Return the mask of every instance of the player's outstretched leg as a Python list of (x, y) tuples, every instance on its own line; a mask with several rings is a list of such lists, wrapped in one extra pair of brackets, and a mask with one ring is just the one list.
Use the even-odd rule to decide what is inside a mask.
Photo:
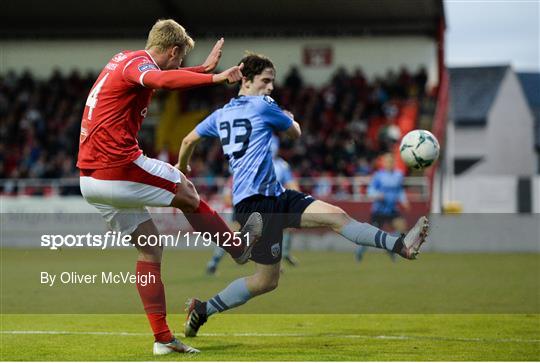
[(184, 333), (186, 337), (195, 337), (201, 327), (212, 314), (220, 313), (244, 304), (253, 297), (272, 291), (277, 287), (280, 275), (280, 263), (270, 265), (256, 264), (256, 272), (252, 276), (237, 279), (230, 284), (223, 290), (207, 301), (202, 301), (195, 298), (189, 299), (186, 304), (187, 315), (184, 327)]
[[(213, 237), (215, 243), (227, 251), (239, 265), (247, 262), (251, 254), (252, 249), (259, 240), (262, 233), (262, 216), (256, 212), (252, 214), (240, 232), (235, 234), (217, 212), (207, 204), (204, 200), (200, 199), (198, 194), (193, 184), (182, 174), (181, 177), (181, 182), (177, 184), (177, 192), (170, 205), (183, 211), (186, 218), (196, 232), (209, 232)], [(235, 235), (240, 238), (241, 243), (236, 243)]]
[(221, 248), (216, 246), (213, 253), (211, 260), (207, 263), (206, 269), (206, 273), (209, 275), (214, 275), (221, 260), (225, 253), (225, 252), (226, 251)]
[(367, 248), (366, 246), (360, 245), (362, 246), (358, 246), (355, 252), (355, 259), (357, 262), (361, 262), (363, 258), (364, 253), (366, 252)]
[(292, 238), (292, 234), (288, 231), (284, 231), (283, 237), (282, 250), (282, 259), (292, 266), (296, 266), (298, 265), (298, 261), (291, 253)]
[[(164, 286), (161, 279), (161, 263), (163, 248), (162, 246), (136, 246), (139, 253), (136, 268), (137, 274), (153, 276), (154, 278), (143, 284), (137, 280), (136, 285), (155, 339), (153, 350), (154, 355), (162, 355), (175, 352), (182, 353), (195, 353), (200, 352), (196, 349), (185, 345), (173, 336), (167, 324), (166, 317), (166, 304)], [(158, 235), (157, 229), (152, 220), (147, 220), (139, 225), (135, 231), (131, 234), (133, 241), (138, 241), (138, 237), (142, 235)]]
[(301, 217), (301, 228), (320, 227), (328, 227), (358, 245), (369, 246), (387, 250), (398, 254), (407, 259), (415, 259), (428, 234), (429, 224), (427, 217), (421, 217), (413, 228), (405, 235), (397, 236), (393, 236), (367, 223), (360, 222), (353, 219), (345, 212), (340, 208), (322, 201), (317, 200), (306, 208)]

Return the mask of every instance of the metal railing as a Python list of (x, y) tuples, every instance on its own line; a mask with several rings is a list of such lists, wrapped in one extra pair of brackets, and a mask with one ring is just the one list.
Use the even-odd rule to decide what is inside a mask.
[[(357, 177), (315, 177), (297, 178), (301, 190), (312, 195), (317, 198), (361, 202), (370, 201), (367, 191), (371, 177), (367, 176), (359, 176)], [(80, 195), (79, 178), (63, 178), (61, 179), (0, 179), (0, 195), (7, 196), (59, 196)], [(430, 196), (429, 180), (425, 177), (405, 177), (404, 182), (405, 190), (410, 201), (419, 202), (425, 202), (429, 200)], [(227, 183), (227, 178), (219, 177), (208, 178), (204, 177), (189, 178), (195, 185), (201, 194), (209, 195), (220, 194)]]
[[(371, 200), (367, 194), (368, 187), (371, 180), (371, 176), (360, 176), (356, 177), (329, 177), (299, 178), (298, 180), (302, 191), (307, 192), (318, 198), (360, 202), (366, 202)], [(429, 200), (429, 188), (428, 179), (424, 177), (406, 177), (404, 180), (404, 187), (409, 200), (417, 202), (425, 202)]]

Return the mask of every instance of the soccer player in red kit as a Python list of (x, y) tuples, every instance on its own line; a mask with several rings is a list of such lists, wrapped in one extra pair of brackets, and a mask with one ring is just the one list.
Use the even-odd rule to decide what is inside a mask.
[[(232, 67), (219, 74), (211, 74), (220, 60), (223, 38), (218, 41), (203, 64), (197, 67), (179, 69), (183, 58), (194, 47), (194, 42), (182, 26), (173, 20), (158, 20), (150, 31), (145, 50), (119, 52), (107, 63), (91, 90), (86, 102), (81, 127), (79, 152), (77, 165), (80, 170), (80, 186), (83, 197), (98, 209), (110, 228), (123, 234), (130, 234), (135, 244), (140, 236), (158, 235), (158, 231), (145, 206), (169, 206), (178, 208), (183, 211), (194, 230), (209, 232), (214, 236), (222, 236), (224, 241), (234, 235), (227, 225), (207, 203), (200, 199), (192, 183), (176, 168), (164, 162), (146, 157), (138, 145), (137, 134), (146, 115), (151, 97), (155, 89), (181, 89), (223, 82), (235, 83), (242, 78), (242, 65)], [(182, 343), (171, 334), (166, 321), (166, 309), (164, 288), (160, 276), (163, 246), (148, 246), (136, 245), (139, 253), (136, 268), (137, 273), (155, 276), (155, 284), (136, 285), (155, 337), (153, 353), (159, 355), (175, 352), (194, 353), (199, 351)], [(249, 226), (241, 231), (239, 245), (223, 246), (239, 264), (246, 263), (262, 231), (262, 219), (259, 213), (253, 213)]]

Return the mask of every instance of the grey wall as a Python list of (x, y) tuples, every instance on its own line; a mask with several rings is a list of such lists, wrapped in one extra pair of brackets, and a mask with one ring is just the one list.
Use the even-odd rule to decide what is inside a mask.
[(518, 78), (513, 70), (509, 70), (504, 78), (492, 108), (488, 115), (486, 161), (471, 168), (470, 175), (493, 174), (516, 175), (534, 175), (536, 171), (535, 164), (534, 135), (534, 118), (530, 110)]
[(493, 213), (489, 214), (436, 215), (431, 215), (432, 229), (430, 235), (430, 243), (426, 245), (426, 251), (459, 252), (540, 252), (540, 214), (520, 214)]
[(534, 119), (516, 75), (512, 69), (508, 69), (501, 84), (488, 116), (487, 125), (483, 127), (456, 127), (452, 124), (448, 131), (454, 133), (453, 137), (454, 143), (453, 147), (454, 157), (482, 157), (483, 160), (474, 165), (459, 177), (483, 175), (534, 175), (536, 171), (536, 157), (534, 147)]

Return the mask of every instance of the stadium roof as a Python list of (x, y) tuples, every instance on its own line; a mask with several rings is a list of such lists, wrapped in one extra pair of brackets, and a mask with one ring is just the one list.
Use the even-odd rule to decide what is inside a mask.
[(510, 66), (490, 66), (484, 67), (449, 68), (450, 82), (450, 107), (451, 117), (457, 126), (484, 126), (487, 121), (488, 113), (494, 101), (503, 78)]
[(268, 1), (246, 0), (227, 1), (223, 0), (132, 0), (128, 2), (105, 0), (80, 1), (66, 0), (30, 0), (24, 1), (8, 0), (3, 2), (0, 14), (0, 39), (38, 38), (124, 37), (144, 37), (157, 18), (174, 18), (185, 26), (192, 35), (198, 38), (208, 36), (288, 36), (341, 35), (399, 35), (416, 34), (436, 38), (441, 20), (445, 20), (442, 0), (275, 0)]
[(531, 110), (534, 114), (536, 127), (535, 134), (535, 145), (538, 151), (540, 148), (540, 73), (519, 73), (517, 74), (527, 99), (529, 105)]

